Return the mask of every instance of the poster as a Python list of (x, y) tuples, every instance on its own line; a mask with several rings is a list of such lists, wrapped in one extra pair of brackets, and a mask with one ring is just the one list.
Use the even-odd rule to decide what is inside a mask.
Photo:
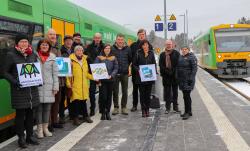
[(71, 66), (71, 62), (70, 58), (58, 57), (56, 58), (56, 62), (58, 66), (59, 72), (58, 76), (61, 77), (68, 77), (72, 76)]
[(38, 63), (29, 63), (21, 64), (17, 64), (18, 75), (19, 79), (19, 83), (20, 83), (22, 88), (26, 87), (37, 86), (42, 85), (43, 83), (42, 75), (41, 71), (41, 67), (40, 63), (36, 62)]
[(95, 64), (90, 64), (90, 66), (92, 73), (94, 79), (97, 80), (104, 79), (108, 79), (109, 77), (105, 63), (99, 63)]
[(155, 65), (156, 64), (149, 64), (147, 65), (141, 65), (139, 66), (140, 70), (139, 73), (140, 71), (140, 77), (142, 82), (150, 81), (154, 81), (157, 80)]

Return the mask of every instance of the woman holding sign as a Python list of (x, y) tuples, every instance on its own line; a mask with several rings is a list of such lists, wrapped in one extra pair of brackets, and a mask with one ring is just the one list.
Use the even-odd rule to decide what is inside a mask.
[(111, 120), (110, 114), (110, 110), (112, 102), (112, 93), (114, 81), (114, 79), (118, 71), (118, 63), (116, 58), (111, 52), (111, 45), (107, 44), (108, 45), (105, 45), (103, 50), (101, 52), (100, 56), (97, 57), (95, 63), (105, 63), (108, 73), (109, 76), (108, 79), (106, 79), (100, 80), (101, 84), (99, 88), (100, 92), (100, 98), (99, 96), (100, 102), (99, 100), (100, 106), (100, 113), (102, 114), (101, 119), (102, 120)]
[[(133, 62), (133, 66), (137, 73), (136, 78), (136, 82), (139, 86), (140, 96), (140, 100), (142, 112), (142, 117), (149, 117), (149, 111), (150, 97), (151, 93), (152, 85), (156, 79), (156, 62), (153, 51), (149, 49), (149, 42), (148, 40), (144, 40), (140, 42), (139, 48), (140, 48), (134, 58)], [(153, 68), (150, 67), (154, 66), (153, 67)]]
[(42, 87), (39, 87), (39, 90), (40, 104), (37, 111), (37, 137), (39, 138), (43, 138), (44, 136), (48, 137), (52, 137), (52, 133), (48, 130), (48, 126), (51, 108), (52, 105), (55, 101), (55, 96), (59, 90), (58, 71), (58, 67), (55, 61), (56, 57), (53, 53), (50, 52), (51, 48), (51, 46), (48, 40), (44, 39), (41, 39), (38, 44), (37, 51), (38, 59), (41, 65), (42, 72), (43, 78), (44, 83)]
[(79, 109), (83, 109), (83, 117), (84, 121), (88, 123), (92, 123), (93, 122), (88, 115), (87, 107), (87, 103), (86, 102), (89, 98), (89, 79), (93, 80), (93, 79), (92, 75), (87, 71), (89, 71), (87, 61), (87, 56), (83, 54), (84, 50), (82, 46), (79, 45), (74, 48), (74, 54), (71, 54), (69, 58), (71, 59), (72, 73), (72, 77), (68, 77), (66, 80), (66, 84), (69, 89), (69, 93), (71, 90), (72, 94), (67, 94), (70, 95), (70, 100), (72, 108), (73, 124), (74, 125), (80, 125), (80, 123), (78, 119), (78, 115), (81, 113)]
[[(26, 143), (35, 145), (39, 144), (33, 135), (33, 112), (35, 108), (39, 105), (39, 97), (38, 88), (35, 86), (29, 86), (30, 82), (27, 82), (27, 79), (31, 81), (40, 74), (37, 68), (40, 68), (34, 64), (37, 62), (37, 56), (33, 52), (30, 44), (26, 35), (18, 35), (15, 40), (15, 44), (16, 44), (14, 49), (9, 51), (7, 54), (4, 67), (4, 75), (6, 79), (10, 82), (11, 90), (11, 100), (12, 108), (16, 109), (16, 116), (15, 120), (16, 128), (16, 132), (18, 136), (18, 141), (19, 147), (23, 148), (27, 148)], [(26, 141), (24, 132), (26, 129)], [(21, 64), (21, 69), (17, 67)], [(22, 80), (26, 82), (22, 82)]]

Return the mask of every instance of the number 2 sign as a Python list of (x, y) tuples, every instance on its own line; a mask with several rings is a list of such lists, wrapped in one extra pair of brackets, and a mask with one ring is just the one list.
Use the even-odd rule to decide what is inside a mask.
[(176, 31), (177, 30), (177, 26), (176, 22), (169, 22), (168, 25), (168, 31)]

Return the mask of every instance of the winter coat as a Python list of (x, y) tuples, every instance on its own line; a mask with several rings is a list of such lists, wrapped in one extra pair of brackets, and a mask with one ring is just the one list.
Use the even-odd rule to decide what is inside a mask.
[[(138, 50), (138, 51), (135, 57), (134, 58), (133, 63), (133, 67), (136, 71), (135, 83), (138, 84), (153, 84), (154, 82), (155, 81), (142, 82), (139, 74), (139, 67), (140, 65), (155, 64), (156, 66), (156, 62), (154, 54), (152, 50), (151, 49), (148, 53), (148, 55), (146, 58), (143, 50)], [(156, 67), (155, 68), (156, 70)]]
[(53, 92), (53, 90), (59, 91), (58, 71), (58, 67), (55, 61), (56, 57), (53, 53), (50, 53), (50, 54), (47, 60), (43, 63), (41, 61), (39, 55), (38, 57), (39, 63), (40, 61), (41, 66), (43, 81), (43, 86), (39, 87), (38, 89), (39, 91), (40, 103), (54, 103), (55, 101), (55, 97), (52, 92)]
[[(139, 46), (141, 41), (139, 40), (135, 41), (137, 42), (132, 43), (130, 47), (131, 48), (132, 58), (133, 58), (132, 61), (136, 55), (137, 51), (140, 49)], [(132, 65), (132, 71), (131, 69), (132, 77), (132, 81), (135, 81), (136, 73), (136, 71), (133, 67)], [(153, 46), (149, 43), (149, 50), (153, 50)]]
[(104, 48), (104, 43), (101, 41), (99, 46), (95, 45), (95, 44), (94, 40), (90, 45), (88, 45), (84, 53), (85, 54), (88, 56), (88, 63), (91, 64), (95, 62), (96, 57), (100, 55), (101, 50), (105, 49)]
[(193, 90), (195, 83), (195, 78), (197, 70), (197, 60), (194, 54), (191, 52), (184, 56), (180, 56), (177, 68), (177, 74), (179, 86), (180, 90)]
[(72, 89), (72, 94), (71, 99), (70, 97), (71, 102), (75, 100), (87, 100), (89, 97), (89, 79), (93, 80), (93, 78), (91, 74), (90, 75), (88, 71), (87, 56), (85, 55), (83, 55), (82, 62), (82, 66), (81, 66), (76, 57), (75, 54), (72, 54), (68, 57), (71, 59), (72, 73), (72, 77), (67, 77), (66, 79), (66, 83), (67, 87)]
[(67, 57), (68, 58), (73, 52), (74, 54), (74, 50), (72, 49), (70, 49), (70, 53), (69, 53), (67, 48), (63, 45), (61, 48), (61, 56), (63, 57)]
[(12, 108), (17, 109), (24, 109), (37, 107), (39, 104), (39, 96), (38, 89), (36, 86), (32, 87), (19, 88), (17, 85), (19, 83), (18, 78), (18, 73), (16, 65), (18, 64), (27, 63), (33, 63), (37, 62), (37, 57), (33, 52), (32, 54), (25, 57), (19, 52), (15, 49), (12, 49), (7, 53), (6, 58), (4, 64), (4, 77), (10, 82), (11, 90), (11, 98)]
[(105, 63), (106, 65), (106, 66), (108, 73), (111, 77), (111, 79), (105, 79), (99, 81), (103, 82), (113, 82), (115, 78), (118, 71), (118, 62), (115, 56), (109, 56), (107, 57), (103, 55), (101, 55), (97, 57), (95, 61), (95, 63)]
[(171, 54), (170, 53), (170, 57), (172, 68), (170, 69), (166, 68), (166, 56), (165, 51), (161, 53), (159, 59), (160, 75), (162, 76), (162, 80), (163, 86), (165, 86), (173, 84), (177, 85), (178, 84), (177, 81), (177, 77), (176, 70), (180, 54), (177, 50), (173, 50)]
[(128, 46), (125, 46), (121, 49), (120, 49), (115, 45), (113, 45), (111, 49), (112, 53), (114, 54), (117, 59), (119, 68), (118, 69), (118, 74), (125, 75), (127, 75), (129, 70), (129, 67), (132, 61), (132, 57), (131, 50)]

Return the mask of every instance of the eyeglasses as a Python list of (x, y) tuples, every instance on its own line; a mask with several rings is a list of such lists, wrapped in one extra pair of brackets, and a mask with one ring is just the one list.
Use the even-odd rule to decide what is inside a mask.
[(42, 43), (41, 46), (50, 46), (46, 43)]

